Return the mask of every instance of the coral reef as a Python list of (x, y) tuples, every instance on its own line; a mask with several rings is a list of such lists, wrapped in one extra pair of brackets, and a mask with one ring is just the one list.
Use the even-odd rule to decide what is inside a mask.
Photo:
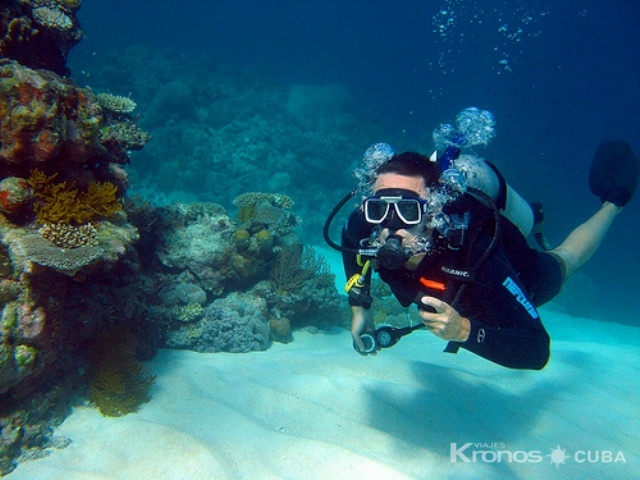
[(101, 141), (107, 150), (112, 151), (116, 154), (119, 154), (123, 148), (129, 151), (135, 151), (140, 150), (151, 140), (151, 136), (145, 131), (139, 128), (137, 124), (129, 119), (121, 119), (119, 120), (113, 120), (105, 127), (101, 131)]
[[(151, 310), (161, 323), (168, 325), (166, 345), (173, 348), (188, 348), (200, 351), (240, 351), (268, 348), (268, 341), (256, 341), (253, 336), (257, 331), (275, 341), (290, 342), (292, 329), (308, 325), (324, 329), (332, 325), (346, 325), (348, 315), (325, 261), (310, 248), (303, 246), (298, 236), (287, 226), (280, 229), (278, 222), (251, 235), (245, 228), (247, 223), (239, 225), (229, 217), (221, 206), (213, 204), (178, 205), (162, 208), (154, 226), (158, 236), (154, 246), (159, 265), (154, 266), (155, 277), (159, 279), (157, 302)], [(237, 304), (243, 303), (254, 305), (252, 310), (241, 310)], [(222, 304), (236, 313), (219, 308)], [(294, 215), (288, 210), (280, 209), (288, 215)]]
[(117, 187), (109, 182), (91, 182), (85, 191), (80, 191), (68, 182), (52, 183), (55, 174), (48, 178), (42, 171), (34, 170), (27, 181), (33, 189), (33, 195), (42, 201), (34, 204), (34, 208), (37, 223), (42, 224), (50, 223), (83, 225), (103, 217), (107, 218), (122, 210), (122, 204), (117, 195), (118, 191)]
[(79, 228), (80, 236), (63, 237), (58, 230), (47, 229), (44, 236), (41, 231), (16, 227), (4, 231), (0, 227), (0, 243), (5, 244), (15, 272), (30, 274), (35, 272), (35, 265), (50, 268), (58, 272), (73, 277), (83, 268), (96, 265), (100, 263), (109, 264), (118, 260), (138, 237), (138, 231), (132, 226), (127, 224), (117, 225), (102, 220), (96, 227)]
[(168, 335), (167, 346), (174, 348), (186, 348), (201, 352), (218, 352), (222, 351), (238, 353), (243, 353), (259, 350), (264, 350), (268, 347), (270, 338), (270, 327), (266, 316), (267, 312), (265, 301), (253, 295), (234, 292), (225, 298), (217, 299), (203, 311), (202, 317), (189, 329), (180, 329), (171, 331)]
[(78, 403), (78, 390), (69, 382), (56, 378), (56, 385), (48, 389), (46, 393), (37, 393), (30, 400), (16, 404), (3, 398), (3, 402), (0, 406), (0, 476), (10, 473), (17, 465), (17, 458), (24, 460), (40, 458), (47, 454), (46, 449), (63, 449), (71, 443), (71, 439), (66, 437), (54, 434), (54, 427), (59, 426), (70, 412), (72, 406)]
[(33, 198), (33, 192), (28, 182), (23, 179), (16, 177), (8, 177), (0, 180), (0, 211), (9, 216), (24, 214), (29, 207)]
[(151, 321), (145, 317), (147, 307), (140, 301), (151, 294), (139, 285), (140, 277), (129, 267), (136, 257), (130, 256), (116, 264), (111, 271), (104, 270), (95, 276), (104, 284), (97, 283), (95, 279), (80, 283), (46, 268), (31, 276), (19, 275), (30, 280), (28, 285), (24, 281), (4, 279), (0, 280), (0, 309), (2, 313), (2, 329), (0, 337), (3, 341), (8, 338), (19, 347), (9, 353), (10, 363), (0, 360), (0, 476), (15, 467), (16, 459), (24, 460), (46, 455), (45, 448), (64, 448), (70, 440), (52, 435), (52, 426), (58, 425), (70, 412), (69, 405), (85, 403), (81, 397), (90, 398), (87, 372), (94, 372), (91, 351), (113, 330), (121, 328), (131, 332), (136, 342), (134, 351), (139, 358), (149, 358), (157, 347)]
[(247, 192), (235, 198), (233, 203), (237, 208), (237, 217), (244, 230), (252, 233), (262, 249), (269, 249), (273, 242), (270, 230), (276, 230), (282, 234), (292, 233), (294, 227), (300, 224), (300, 220), (289, 210), (295, 205), (291, 198), (283, 194), (256, 192)]
[[(147, 335), (149, 339), (140, 350), (150, 356), (158, 346), (155, 324), (146, 317), (138, 297), (146, 297), (148, 283), (137, 284), (136, 289), (124, 288), (139, 280), (140, 266), (133, 245), (139, 237), (137, 229), (127, 220), (122, 201), (128, 186), (128, 175), (119, 165), (130, 163), (129, 149), (143, 147), (149, 137), (138, 129), (125, 102), (121, 112), (115, 112), (99, 101), (89, 88), (80, 88), (66, 76), (69, 72), (65, 64), (67, 51), (81, 38), (75, 12), (80, 6), (80, 0), (10, 0), (0, 6), (0, 197), (0, 475), (14, 467), (16, 458), (40, 447), (55, 446), (44, 433), (47, 421), (32, 427), (33, 411), (22, 409), (31, 399), (41, 397), (42, 408), (55, 409), (47, 402), (60, 397), (59, 386), (69, 381), (68, 391), (80, 388), (86, 360), (83, 356), (83, 346), (90, 344), (104, 332), (106, 325), (126, 324), (141, 336)], [(37, 436), (29, 432), (36, 427), (43, 433)], [(134, 408), (130, 402), (119, 411)], [(136, 389), (125, 382), (129, 393)]]
[(288, 343), (293, 340), (292, 333), (292, 329), (290, 320), (286, 317), (275, 317), (270, 319), (269, 323), (271, 334), (272, 339), (281, 343)]
[(285, 209), (291, 209), (294, 204), (293, 200), (289, 197), (281, 194), (257, 192), (247, 192), (240, 195), (234, 199), (233, 203), (238, 209), (238, 220), (243, 223), (256, 215), (256, 207), (261, 204), (266, 204)]
[[(141, 125), (150, 131), (153, 139), (142, 152), (136, 152), (130, 171), (136, 177), (135, 192), (159, 205), (165, 205), (177, 200), (185, 202), (210, 202), (220, 204), (230, 212), (234, 211), (233, 199), (248, 192), (277, 192), (295, 200), (297, 213), (304, 217), (305, 242), (320, 243), (323, 223), (336, 198), (340, 198), (353, 186), (349, 176), (335, 174), (350, 170), (349, 163), (356, 164), (372, 138), (381, 138), (379, 127), (371, 122), (371, 116), (358, 114), (348, 89), (338, 85), (316, 85), (294, 86), (280, 84), (265, 70), (247, 68), (236, 69), (205, 55), (177, 55), (169, 51), (154, 51), (146, 47), (133, 46), (102, 59), (87, 59), (93, 63), (81, 65), (90, 75), (91, 84), (101, 91), (111, 91), (116, 85), (120, 92), (130, 92), (137, 102)], [(238, 221), (243, 222), (247, 212), (238, 210)], [(397, 144), (407, 143), (405, 135)], [(322, 195), (316, 193), (322, 184)]]
[(85, 224), (78, 226), (60, 223), (44, 223), (38, 231), (42, 237), (59, 247), (65, 249), (73, 249), (86, 246), (98, 247), (97, 230), (92, 224)]
[[(269, 272), (271, 283), (278, 293), (284, 294), (298, 290), (309, 280), (316, 277), (321, 277), (325, 275), (330, 275), (328, 265), (322, 257), (318, 257), (311, 247), (305, 248), (300, 244), (286, 246), (280, 251)], [(327, 282), (329, 283), (333, 282), (333, 277)]]
[[(96, 92), (132, 91), (134, 100), (109, 93), (95, 94), (88, 88), (79, 88), (70, 78), (63, 59), (79, 31), (75, 14), (80, 0), (8, 0), (0, 8), (0, 472), (10, 469), (18, 455), (27, 449), (26, 414), (17, 407), (37, 395), (53, 395), (63, 378), (109, 416), (134, 411), (147, 398), (153, 379), (142, 370), (139, 360), (152, 357), (159, 347), (186, 348), (204, 352), (245, 352), (269, 349), (271, 342), (291, 342), (294, 330), (308, 325), (320, 330), (348, 322), (348, 314), (323, 261), (303, 245), (341, 192), (340, 180), (335, 182), (335, 192), (311, 196), (319, 180), (335, 180), (335, 166), (343, 170), (345, 158), (357, 159), (372, 134), (362, 135), (363, 143), (353, 139), (367, 129), (350, 114), (349, 93), (343, 88), (311, 90), (329, 109), (302, 98), (305, 91), (278, 84), (262, 72), (223, 68), (205, 59), (207, 67), (137, 47), (109, 57), (109, 64), (91, 71), (92, 86)], [(152, 198), (127, 197), (130, 184), (137, 193), (154, 192)], [(305, 230), (292, 208), (305, 212)], [(169, 198), (185, 198), (202, 200), (177, 203)], [(52, 45), (41, 46), (40, 38), (48, 38)], [(41, 446), (53, 445), (42, 435)], [(151, 135), (137, 125), (153, 128)]]
[(99, 93), (97, 96), (97, 100), (100, 106), (109, 113), (116, 115), (126, 115), (132, 113), (137, 106), (136, 102), (127, 97), (115, 95), (107, 93)]
[[(26, 178), (32, 170), (40, 169), (48, 173), (58, 173), (58, 181), (76, 180), (82, 188), (92, 181), (113, 181), (113, 173), (109, 168), (110, 164), (129, 164), (128, 152), (133, 144), (141, 148), (149, 138), (135, 127), (135, 120), (114, 118), (111, 112), (103, 110), (96, 96), (88, 88), (81, 88), (50, 71), (30, 69), (15, 62), (0, 63), (0, 148), (0, 174)], [(117, 127), (124, 122), (125, 127)], [(123, 128), (128, 134), (120, 132)]]
[[(233, 261), (234, 251), (230, 248), (235, 229), (234, 222), (218, 204), (196, 204), (181, 207), (187, 215), (181, 215), (180, 210), (165, 208), (162, 223), (157, 225), (162, 247), (158, 251), (158, 256), (163, 265), (170, 268), (190, 272), (196, 279), (201, 288), (213, 296), (221, 296), (228, 284), (238, 279), (238, 273), (234, 267)], [(256, 258), (256, 267), (265, 262)]]
[(75, 14), (81, 5), (81, 0), (7, 0), (2, 2), (0, 10), (0, 54), (31, 68), (46, 69), (61, 75), (69, 75), (66, 63), (68, 51), (82, 39), (82, 32)]

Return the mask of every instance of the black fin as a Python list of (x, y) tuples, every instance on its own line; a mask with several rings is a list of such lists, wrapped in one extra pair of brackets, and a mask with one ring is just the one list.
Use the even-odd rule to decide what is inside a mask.
[(611, 202), (618, 206), (624, 206), (630, 201), (634, 194), (637, 185), (640, 172), (640, 163), (627, 142), (619, 140), (605, 141), (600, 144), (597, 150), (591, 166), (589, 178), (589, 186), (592, 192), (604, 202)]

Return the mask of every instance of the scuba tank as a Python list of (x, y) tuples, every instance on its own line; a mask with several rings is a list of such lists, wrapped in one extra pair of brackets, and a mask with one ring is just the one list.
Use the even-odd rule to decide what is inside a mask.
[(494, 201), (502, 215), (515, 224), (524, 236), (528, 237), (533, 227), (534, 217), (531, 207), (512, 187), (508, 185), (496, 167), (482, 159), (469, 154), (461, 154), (463, 149), (472, 147), (488, 145), (495, 135), (495, 120), (492, 113), (486, 110), (471, 107), (463, 110), (456, 115), (456, 125), (440, 124), (432, 134), (436, 150), (430, 159), (439, 163), (440, 168), (444, 173), (448, 169), (462, 172), (467, 185), (482, 192)]
[(494, 201), (498, 207), (501, 214), (517, 226), (521, 233), (527, 238), (531, 232), (534, 222), (534, 216), (531, 207), (504, 179), (496, 167), (482, 159), (469, 155), (460, 155), (455, 161), (455, 167), (464, 173), (469, 186), (481, 191)]

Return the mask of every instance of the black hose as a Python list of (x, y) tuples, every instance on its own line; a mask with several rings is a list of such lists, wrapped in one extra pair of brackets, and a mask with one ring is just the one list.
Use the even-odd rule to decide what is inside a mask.
[(358, 254), (360, 251), (360, 249), (355, 249), (347, 248), (337, 244), (330, 239), (329, 232), (330, 226), (334, 218), (338, 212), (356, 193), (358, 189), (354, 189), (342, 198), (335, 206), (330, 213), (325, 222), (323, 230), (323, 235), (326, 243), (332, 248), (341, 252), (346, 253), (351, 253)]
[(475, 188), (469, 187), (467, 191), (469, 195), (486, 204), (491, 209), (494, 216), (495, 228), (491, 242), (481, 257), (469, 271), (473, 272), (477, 271), (479, 268), (487, 259), (491, 254), (497, 245), (499, 237), (501, 225), (501, 219), (499, 210), (495, 202), (486, 194), (480, 190)]

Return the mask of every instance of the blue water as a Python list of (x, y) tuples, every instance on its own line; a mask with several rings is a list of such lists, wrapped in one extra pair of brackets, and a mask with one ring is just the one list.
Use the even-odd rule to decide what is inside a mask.
[[(509, 182), (528, 200), (541, 200), (547, 207), (547, 236), (556, 245), (572, 228), (593, 213), (599, 204), (587, 188), (589, 163), (601, 139), (624, 138), (640, 154), (638, 123), (640, 108), (640, 4), (626, 0), (553, 1), (493, 0), (386, 1), (378, 0), (254, 0), (126, 1), (85, 1), (79, 15), (86, 38), (70, 52), (70, 65), (78, 82), (133, 97), (140, 103), (141, 122), (155, 137), (152, 143), (130, 166), (133, 182), (169, 197), (210, 200), (229, 205), (230, 182), (238, 178), (238, 190), (281, 190), (294, 196), (300, 215), (309, 219), (307, 237), (319, 243), (321, 218), (353, 183), (350, 172), (359, 155), (371, 142), (390, 141), (400, 149), (415, 148), (430, 154), (430, 133), (442, 122), (452, 123), (457, 112), (471, 105), (492, 111), (497, 121), (497, 136), (482, 154), (499, 165)], [(294, 164), (261, 162), (262, 176), (236, 171), (222, 171), (216, 176), (188, 156), (162, 158), (162, 152), (179, 130), (201, 132), (208, 127), (199, 115), (193, 86), (209, 72), (244, 72), (230, 93), (233, 113), (243, 109), (244, 120), (257, 115), (269, 126), (280, 121), (266, 105), (251, 113), (251, 99), (241, 105), (242, 85), (252, 89), (258, 81), (273, 84), (274, 91), (293, 85), (339, 85), (351, 94), (349, 102), (336, 101), (341, 115), (349, 110), (345, 124), (331, 124), (326, 144), (307, 138), (304, 125), (290, 138), (286, 131), (264, 143), (283, 153), (292, 147), (291, 160), (317, 157), (317, 163), (300, 169)], [(640, 201), (637, 197), (620, 215), (598, 253), (582, 271), (567, 302), (571, 313), (614, 321), (638, 323), (636, 286), (640, 285)], [(166, 125), (161, 114), (153, 124), (144, 112), (152, 107), (154, 92), (177, 77), (192, 88), (193, 109), (167, 111)], [(129, 55), (140, 68), (124, 71), (120, 61), (131, 46), (148, 46), (152, 55)], [(191, 168), (193, 178), (208, 177), (207, 183), (175, 181), (177, 171)], [(256, 145), (259, 131), (237, 127), (247, 144)], [(122, 79), (103, 73), (108, 65), (122, 73)], [(359, 130), (358, 126), (373, 123), (375, 127)], [(275, 174), (290, 171), (290, 179)]]

